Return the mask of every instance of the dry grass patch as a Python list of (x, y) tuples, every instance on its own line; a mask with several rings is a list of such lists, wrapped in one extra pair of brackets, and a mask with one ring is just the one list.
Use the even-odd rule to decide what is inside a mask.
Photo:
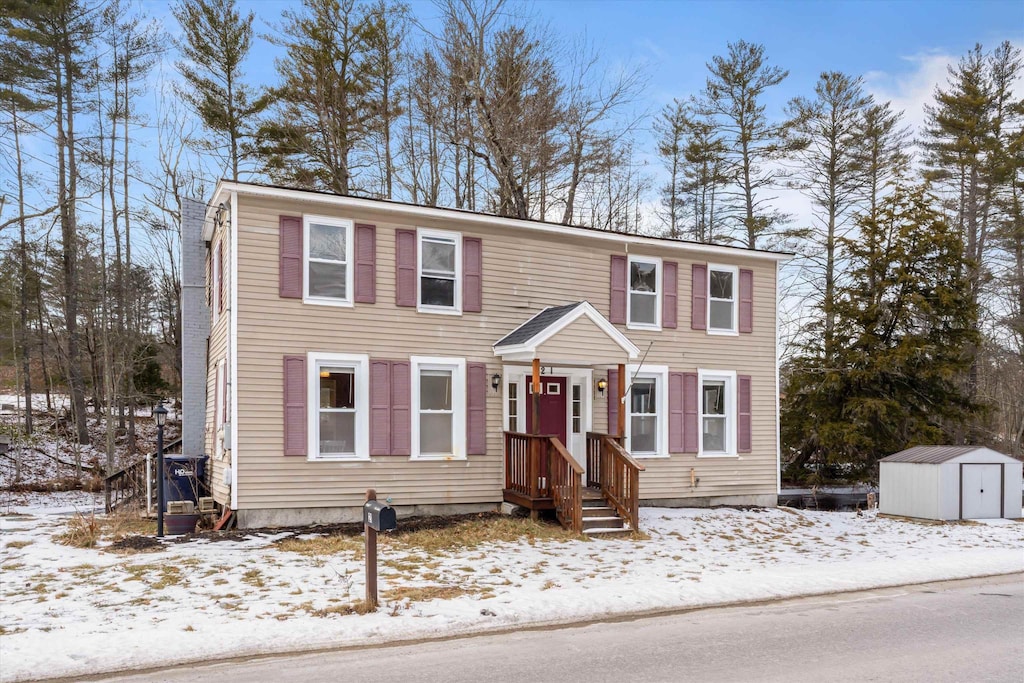
[(23, 548), (32, 544), (34, 542), (31, 540), (11, 540), (13, 541), (8, 541), (5, 545), (6, 548), (14, 549), (18, 549)]
[(416, 602), (434, 600), (444, 600), (456, 598), (465, 595), (474, 595), (483, 593), (493, 589), (479, 587), (474, 585), (466, 586), (440, 585), (427, 585), (429, 586), (410, 587), (406, 586), (392, 589), (385, 592), (382, 597), (390, 601), (403, 601)]
[(65, 531), (55, 537), (56, 542), (65, 545), (82, 548), (94, 548), (102, 541), (118, 541), (129, 536), (153, 536), (156, 531), (156, 521), (141, 517), (138, 513), (128, 511), (109, 515), (102, 515), (78, 513), (68, 521)]
[(466, 520), (444, 528), (434, 529), (425, 529), (381, 537), (382, 542), (386, 545), (419, 550), (429, 553), (475, 548), (484, 543), (511, 543), (523, 540), (529, 542), (542, 541), (556, 541), (565, 542), (580, 539), (576, 535), (556, 525), (522, 518), (500, 517), (475, 520)]
[(308, 556), (316, 556), (331, 555), (341, 553), (355, 553), (355, 559), (361, 558), (365, 549), (365, 542), (362, 538), (343, 535), (329, 535), (310, 538), (298, 538), (292, 537), (279, 540), (275, 544), (278, 549), (285, 552), (292, 552)]

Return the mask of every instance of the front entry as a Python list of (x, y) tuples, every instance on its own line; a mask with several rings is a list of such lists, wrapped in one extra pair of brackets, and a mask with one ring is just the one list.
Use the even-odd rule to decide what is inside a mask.
[[(539, 398), (539, 434), (556, 435), (568, 449), (569, 443), (567, 439), (567, 378), (563, 377), (541, 376), (540, 381), (541, 392)], [(527, 432), (533, 434), (532, 385), (531, 379), (528, 375), (525, 379), (527, 387), (525, 408)]]

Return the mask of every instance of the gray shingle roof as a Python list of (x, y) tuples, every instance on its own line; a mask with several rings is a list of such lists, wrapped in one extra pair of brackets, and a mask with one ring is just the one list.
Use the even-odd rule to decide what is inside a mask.
[(513, 345), (527, 342), (561, 319), (583, 303), (582, 301), (572, 303), (560, 306), (546, 308), (522, 324), (496, 343), (494, 347)]
[(915, 446), (881, 459), (880, 462), (901, 462), (935, 464), (946, 462), (954, 458), (981, 449), (981, 446), (935, 446)]

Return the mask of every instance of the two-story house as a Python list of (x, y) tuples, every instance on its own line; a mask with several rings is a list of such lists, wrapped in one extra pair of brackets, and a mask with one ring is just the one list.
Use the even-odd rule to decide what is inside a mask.
[(240, 527), (357, 521), (367, 488), (391, 497), (400, 515), (493, 510), (505, 500), (536, 509), (556, 509), (565, 526), (583, 529), (581, 508), (595, 497), (635, 527), (637, 501), (673, 506), (726, 504), (775, 505), (778, 487), (778, 374), (776, 340), (777, 266), (789, 255), (633, 235), (467, 212), (222, 180), (209, 205), (186, 206), (183, 254), (184, 300), (185, 452), (200, 450), (211, 456), (210, 481), (216, 503), (236, 512)]

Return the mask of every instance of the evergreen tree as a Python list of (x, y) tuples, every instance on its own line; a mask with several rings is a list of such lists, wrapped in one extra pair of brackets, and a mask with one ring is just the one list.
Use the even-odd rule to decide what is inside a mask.
[(821, 355), (807, 354), (797, 359), (790, 368), (783, 419), (783, 439), (793, 451), (789, 476), (800, 477), (807, 462), (843, 467), (855, 476), (872, 477), (878, 458), (914, 444), (945, 442), (967, 421), (978, 416), (978, 408), (956, 380), (971, 360), (963, 351), (978, 340), (972, 325), (976, 310), (966, 286), (964, 246), (959, 232), (944, 220), (923, 188), (899, 189), (883, 201), (877, 220), (862, 219), (859, 239), (842, 240), (852, 262), (848, 284), (841, 288), (836, 308), (836, 329), (840, 350), (828, 363)]
[(184, 33), (178, 45), (185, 58), (176, 63), (187, 85), (178, 88), (179, 95), (190, 104), (208, 129), (223, 137), (217, 143), (208, 145), (209, 150), (221, 150), (226, 140), (228, 149), (228, 165), (231, 180), (238, 180), (242, 162), (253, 154), (250, 142), (255, 133), (256, 118), (268, 105), (267, 97), (261, 94), (243, 81), (242, 65), (251, 47), (254, 15), (251, 11), (245, 17), (238, 11), (236, 0), (181, 0), (172, 10)]

